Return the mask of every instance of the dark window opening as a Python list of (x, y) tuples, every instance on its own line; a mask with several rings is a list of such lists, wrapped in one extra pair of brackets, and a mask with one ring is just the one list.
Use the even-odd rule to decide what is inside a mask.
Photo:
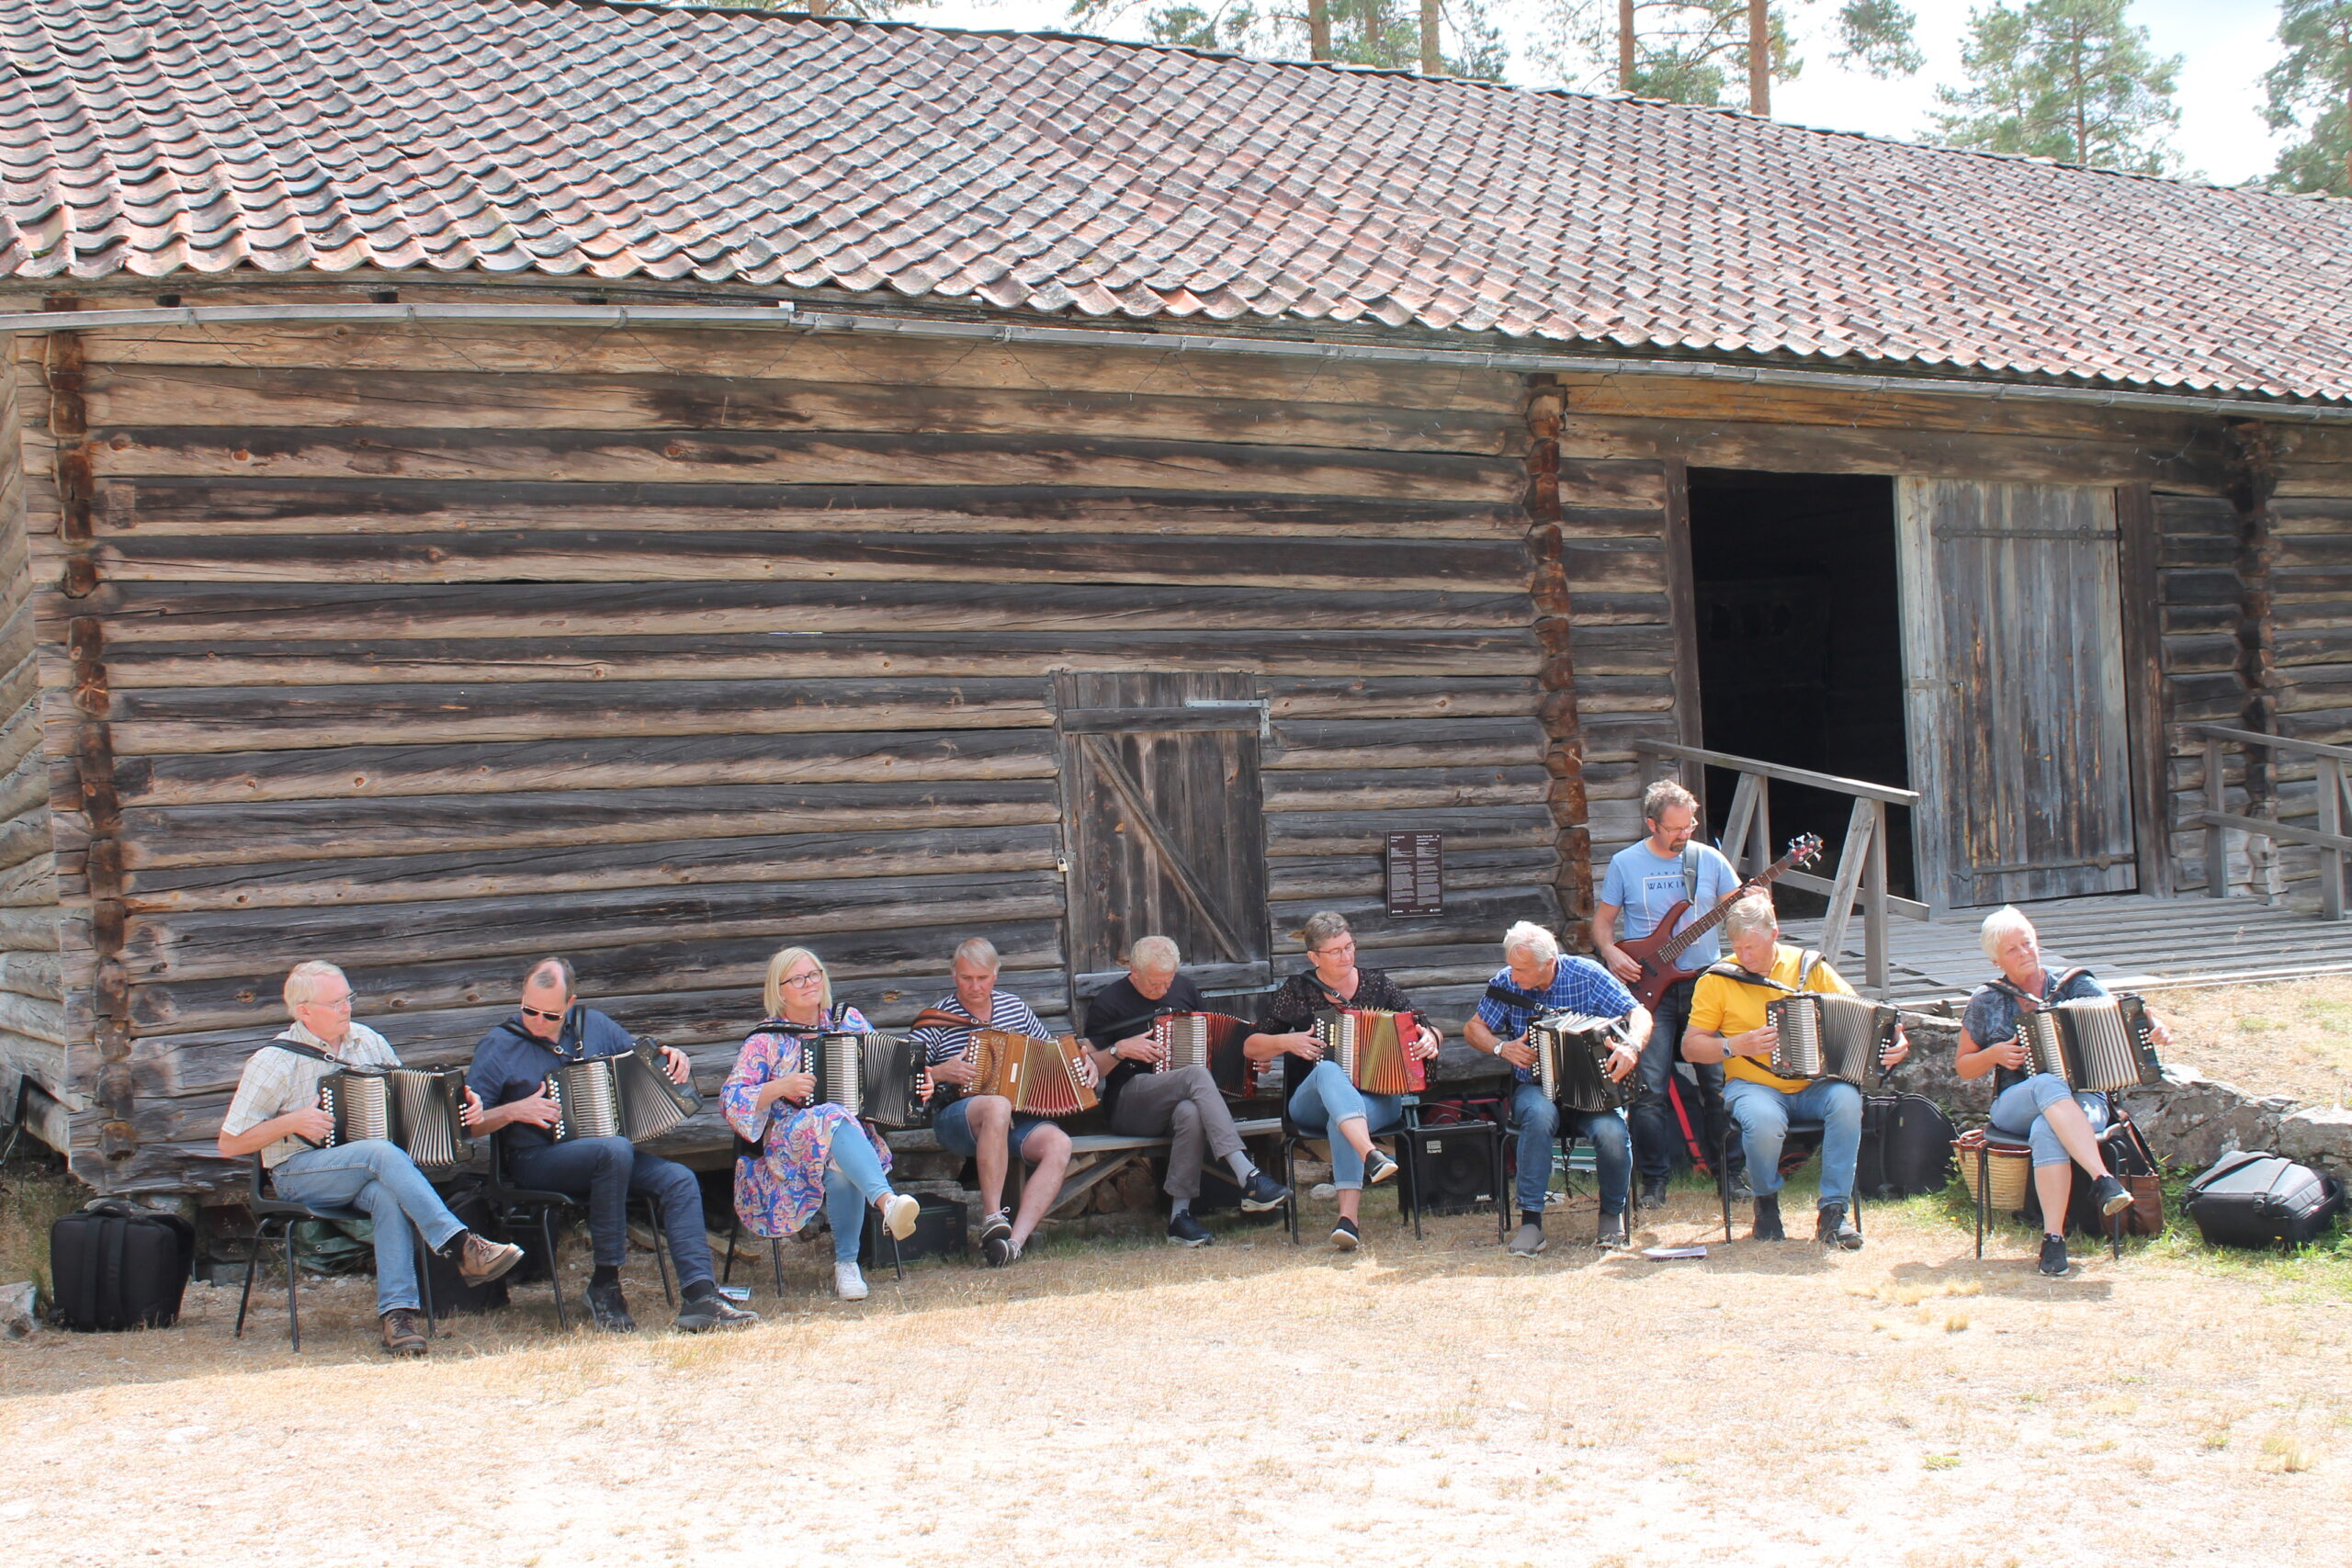
[[(1690, 512), (1703, 744), (1713, 750), (1883, 784), (1909, 787), (1893, 479), (1886, 478), (1695, 469), (1690, 475)], [(1827, 874), (1844, 841), (1853, 797), (1777, 782), (1770, 791), (1773, 853), (1802, 831), (1820, 834), (1826, 848), (1817, 873)], [(1887, 813), (1890, 890), (1911, 897), (1913, 851), (1910, 812), (1895, 807)], [(1722, 833), (1736, 779), (1725, 770), (1709, 770), (1707, 797), (1711, 835)], [(1782, 908), (1801, 912), (1820, 908), (1817, 895), (1783, 896)]]

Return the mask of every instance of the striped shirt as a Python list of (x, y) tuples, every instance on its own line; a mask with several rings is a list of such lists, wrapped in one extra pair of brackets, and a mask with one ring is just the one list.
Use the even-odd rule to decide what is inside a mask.
[[(222, 1132), (235, 1135), (284, 1114), (319, 1106), (318, 1083), (337, 1066), (291, 1051), (265, 1047), (248, 1058), (222, 1123)], [(277, 1037), (324, 1052), (344, 1066), (386, 1069), (400, 1066), (398, 1056), (380, 1034), (355, 1021), (341, 1046), (331, 1046), (298, 1022)], [(265, 1167), (271, 1168), (311, 1146), (290, 1136), (275, 1141), (259, 1151)]]
[[(962, 1055), (975, 1028), (982, 1027), (956, 995), (952, 994), (933, 1005), (936, 1010), (953, 1013), (972, 1021), (963, 1025), (931, 1024), (910, 1032), (909, 1041), (925, 1049), (927, 1063), (935, 1064)], [(985, 1028), (1049, 1039), (1047, 1028), (1025, 1002), (1010, 991), (995, 989), (990, 996), (990, 1014)]]

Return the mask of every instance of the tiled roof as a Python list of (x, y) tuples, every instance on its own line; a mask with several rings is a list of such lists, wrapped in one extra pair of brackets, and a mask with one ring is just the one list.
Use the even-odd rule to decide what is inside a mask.
[(2352, 206), (1922, 148), (1686, 107), (1076, 39), (534, 0), (0, 0), (1, 275), (26, 279), (395, 267), (776, 285), (982, 302), (1006, 310), (1286, 324), (1343, 322), (1716, 355), (1787, 355), (2324, 398), (2352, 398)]

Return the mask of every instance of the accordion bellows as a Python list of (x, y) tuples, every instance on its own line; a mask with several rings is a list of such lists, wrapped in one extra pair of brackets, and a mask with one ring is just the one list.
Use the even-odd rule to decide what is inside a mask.
[(624, 1137), (636, 1144), (662, 1136), (701, 1112), (702, 1098), (691, 1086), (672, 1083), (654, 1045), (641, 1039), (625, 1053), (560, 1065), (548, 1081), (548, 1091), (561, 1113), (553, 1133), (559, 1142), (582, 1137)]
[(2162, 1068), (2154, 1045), (2153, 1029), (2142, 997), (2127, 994), (2112, 997), (2085, 998), (2051, 1004), (2020, 1016), (2019, 1033), (2030, 1052), (2029, 1071), (2037, 1074), (2056, 1074), (2074, 1090), (2105, 1092), (2162, 1082)]
[(1626, 1037), (1623, 1021), (1564, 1011), (1539, 1018), (1530, 1024), (1525, 1040), (1535, 1052), (1534, 1076), (1547, 1097), (1565, 1109), (1584, 1112), (1613, 1111), (1630, 1105), (1641, 1093), (1637, 1073), (1620, 1081), (1609, 1077), (1610, 1060), (1618, 1043)]
[(401, 1148), (420, 1168), (447, 1168), (462, 1164), (471, 1157), (472, 1146), (460, 1115), (465, 1091), (465, 1069), (454, 1068), (435, 1071), (398, 1068), (387, 1070), (345, 1069), (324, 1075), (319, 1081), (320, 1106), (334, 1118), (334, 1125), (321, 1147), (381, 1138)]
[(1313, 1031), (1329, 1058), (1337, 1064), (1360, 1091), (1396, 1096), (1422, 1090), (1426, 1085), (1424, 1064), (1408, 1048), (1419, 1032), (1415, 1013), (1348, 1009), (1318, 1013)]
[(854, 1115), (893, 1129), (914, 1126), (923, 1118), (922, 1066), (919, 1050), (906, 1038), (880, 1033), (828, 1032), (802, 1037), (804, 1069), (817, 1078), (816, 1100), (839, 1105)]
[(1770, 1061), (1770, 1070), (1777, 1077), (1793, 1079), (1832, 1078), (1866, 1088), (1871, 1073), (1879, 1067), (1880, 1054), (1891, 1043), (1900, 1014), (1894, 1007), (1839, 993), (1809, 992), (1773, 999), (1767, 1007), (1768, 1021), (1780, 1034)]
[(1150, 1037), (1166, 1054), (1154, 1071), (1170, 1071), (1195, 1066), (1206, 1067), (1223, 1093), (1232, 1098), (1248, 1099), (1255, 1092), (1258, 1065), (1248, 1060), (1241, 1048), (1255, 1026), (1238, 1017), (1208, 1011), (1159, 1014), (1151, 1023)]
[(974, 1030), (966, 1055), (978, 1069), (969, 1094), (1001, 1096), (1011, 1101), (1014, 1111), (1057, 1118), (1092, 1109), (1100, 1098), (1081, 1069), (1082, 1048), (1073, 1035), (1048, 1040), (1011, 1032)]

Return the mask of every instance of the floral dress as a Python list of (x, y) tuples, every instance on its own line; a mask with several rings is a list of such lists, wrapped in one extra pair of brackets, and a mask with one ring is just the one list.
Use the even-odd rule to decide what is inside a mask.
[[(843, 1108), (829, 1102), (799, 1108), (779, 1099), (763, 1112), (754, 1110), (761, 1087), (782, 1076), (802, 1070), (803, 1051), (799, 1037), (786, 1031), (781, 1020), (769, 1019), (748, 1037), (720, 1093), (724, 1115), (741, 1138), (761, 1145), (761, 1154), (738, 1159), (734, 1188), (735, 1208), (747, 1228), (764, 1238), (797, 1234), (822, 1206), (832, 1138), (842, 1132), (869, 1137), (886, 1171), (892, 1158), (884, 1142)], [(872, 1028), (855, 1009), (843, 1004), (826, 1023), (827, 1032), (869, 1032)]]

